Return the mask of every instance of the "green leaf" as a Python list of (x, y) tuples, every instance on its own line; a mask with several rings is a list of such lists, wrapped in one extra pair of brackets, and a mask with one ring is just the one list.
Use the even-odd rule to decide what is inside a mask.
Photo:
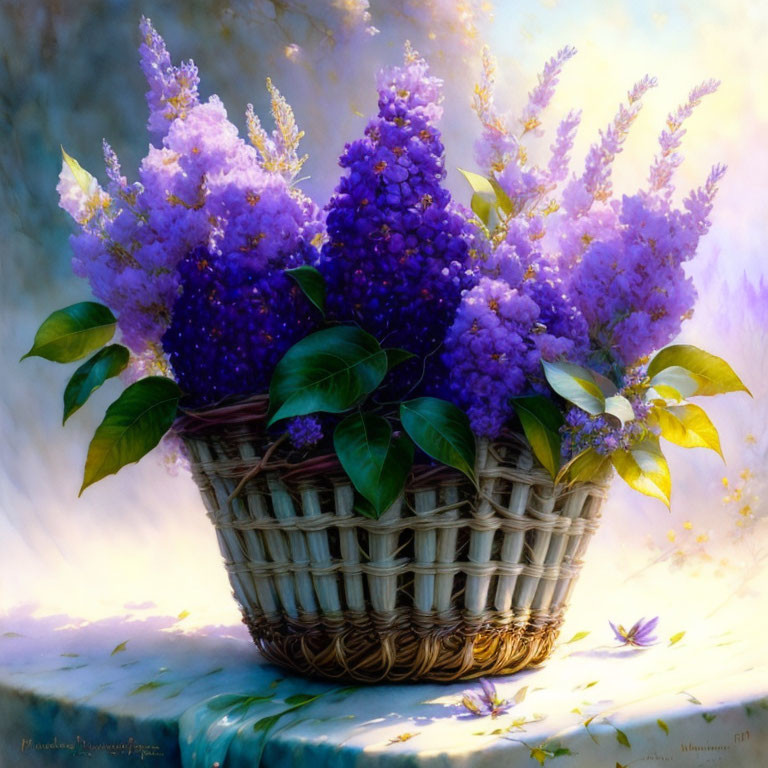
[(81, 167), (78, 161), (67, 153), (62, 146), (61, 149), (63, 161), (70, 169), (77, 184), (84, 193), (89, 194), (95, 177)]
[(124, 641), (117, 645), (113, 650), (110, 655), (112, 656), (120, 652), (122, 652), (126, 651), (128, 641)]
[(324, 316), (325, 312), (326, 285), (323, 276), (315, 267), (308, 265), (302, 265), (296, 268), (285, 270), (285, 274), (294, 279), (309, 300)]
[(560, 410), (553, 401), (542, 396), (512, 398), (512, 402), (522, 425), (525, 435), (529, 442), (536, 457), (554, 479), (560, 466), (560, 450), (561, 442), (559, 430), (563, 423), (563, 418)]
[(590, 631), (582, 631), (577, 633), (568, 641), (564, 644), (570, 644), (576, 642), (585, 638), (590, 634)]
[(253, 726), (253, 730), (257, 732), (270, 730), (280, 719), (284, 713), (284, 712), (278, 714), (264, 717), (257, 721)]
[(593, 415), (598, 415), (603, 413), (605, 409), (605, 397), (590, 370), (574, 364), (563, 362), (549, 362), (542, 360), (545, 376), (553, 390), (567, 400)]
[(325, 694), (303, 694), (295, 694), (290, 696), (285, 699), (285, 703), (293, 707), (299, 707), (304, 706), (316, 700)]
[(568, 756), (573, 755), (572, 751), (568, 748), (564, 747), (559, 747), (553, 751), (553, 757)]
[(717, 715), (708, 713), (703, 713), (702, 716), (704, 720), (708, 723), (710, 723), (716, 719)]
[(134, 695), (154, 690), (158, 688), (168, 684), (167, 682), (157, 681), (151, 681), (138, 686), (128, 695)]
[(401, 494), (413, 462), (414, 445), (405, 434), (394, 438), (391, 424), (384, 418), (374, 414), (353, 413), (336, 426), (333, 437), (335, 450), (340, 462), (358, 492), (372, 505), (375, 519), (392, 505)]
[(277, 365), (271, 380), (269, 398), (270, 418), (269, 425), (285, 418), (319, 412), (340, 413), (349, 409), (379, 386), (387, 371), (387, 355), (373, 336), (354, 326), (337, 326), (311, 334), (290, 348)]
[(649, 364), (647, 372), (653, 387), (653, 379), (657, 373), (674, 366), (680, 367), (690, 372), (697, 382), (697, 389), (694, 395), (713, 395), (730, 392), (744, 391), (751, 395), (749, 391), (727, 362), (721, 358), (691, 345), (673, 345), (663, 349), (655, 355)]
[(415, 358), (417, 356), (412, 353), (400, 348), (386, 348), (385, 351), (387, 358), (387, 370), (390, 371), (397, 366), (409, 359)]
[(669, 642), (669, 646), (672, 646), (676, 644), (681, 640), (682, 640), (686, 633), (685, 631), (681, 631), (670, 637)]
[(616, 739), (618, 743), (628, 748), (631, 748), (629, 740), (625, 732), (620, 729), (616, 728)]
[(460, 470), (475, 483), (475, 439), (466, 414), (456, 406), (444, 400), (430, 397), (423, 397), (400, 403), (400, 417), (404, 428), (419, 448), (437, 461)]
[(668, 406), (654, 409), (654, 416), (658, 422), (662, 437), (671, 442), (686, 448), (701, 447), (710, 448), (723, 458), (718, 431), (702, 408), (694, 404), (687, 404), (679, 406)]
[(125, 369), (129, 359), (129, 350), (123, 346), (116, 344), (112, 344), (102, 349), (77, 369), (67, 384), (64, 394), (64, 408), (63, 423), (87, 401), (90, 395), (108, 379), (116, 376)]
[(114, 335), (116, 319), (110, 310), (104, 305), (94, 302), (81, 302), (53, 312), (42, 324), (35, 335), (33, 346), (21, 359), (33, 356), (41, 357), (55, 362), (66, 363), (77, 360), (107, 343)]
[(609, 456), (600, 454), (593, 448), (588, 448), (578, 454), (567, 462), (560, 470), (555, 480), (556, 484), (562, 482), (567, 478), (568, 483), (589, 482), (596, 479), (605, 472), (610, 462)]
[(628, 422), (635, 419), (635, 414), (632, 406), (629, 400), (623, 396), (617, 394), (606, 397), (604, 410), (605, 414), (615, 417), (620, 423), (622, 427)]
[(378, 516), (374, 507), (368, 500), (361, 496), (356, 494), (354, 504), (354, 511), (359, 514), (370, 519), (377, 519)]
[(181, 392), (175, 382), (165, 377), (154, 376), (141, 379), (129, 386), (107, 410), (104, 419), (97, 429), (88, 449), (84, 477), (80, 494), (89, 486), (106, 476), (117, 472), (125, 465), (137, 461), (158, 444), (175, 419)]
[(658, 438), (654, 437), (649, 437), (628, 451), (620, 450), (614, 452), (611, 456), (612, 463), (617, 472), (629, 486), (643, 494), (659, 499), (668, 507), (670, 503), (671, 482), (668, 464), (660, 449)]
[(665, 734), (669, 735), (669, 728), (666, 722), (660, 719), (657, 719), (657, 724), (659, 728), (665, 732)]

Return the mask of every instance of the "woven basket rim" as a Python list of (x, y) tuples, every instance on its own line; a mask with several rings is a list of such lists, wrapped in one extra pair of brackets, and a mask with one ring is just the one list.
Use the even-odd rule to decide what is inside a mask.
[[(201, 408), (182, 408), (172, 427), (178, 436), (185, 439), (235, 430), (250, 430), (263, 433), (265, 451), (251, 463), (233, 495), (240, 491), (245, 485), (263, 472), (278, 471), (282, 481), (303, 485), (312, 485), (315, 477), (338, 478), (340, 482), (350, 482), (335, 453), (314, 449), (277, 454), (285, 435), (274, 439), (266, 434), (269, 395), (264, 393), (237, 398), (229, 398)], [(461, 471), (438, 462), (414, 464), (405, 488), (410, 491), (432, 484), (463, 484), (468, 480)], [(560, 484), (560, 487), (591, 487), (605, 493), (610, 484), (611, 473), (607, 472), (601, 477), (569, 484)], [(505, 428), (499, 438), (503, 442), (514, 445), (518, 449), (530, 451), (531, 447), (526, 437), (514, 430)], [(542, 483), (553, 482), (551, 477), (533, 456), (534, 465), (525, 472)], [(478, 442), (496, 443), (474, 434)]]

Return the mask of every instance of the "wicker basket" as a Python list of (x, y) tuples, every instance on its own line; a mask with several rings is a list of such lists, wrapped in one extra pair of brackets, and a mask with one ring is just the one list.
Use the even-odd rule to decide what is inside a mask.
[(481, 441), (478, 446), (479, 493), (462, 474), (444, 467), (415, 467), (404, 496), (377, 521), (353, 513), (354, 491), (334, 455), (281, 456), (275, 442), (265, 451), (265, 398), (256, 398), (233, 406), (186, 414), (176, 424), (188, 450), (195, 478), (213, 524), (235, 596), (254, 641), (268, 660), (304, 675), (361, 682), (421, 680), (447, 681), (511, 673), (543, 661), (552, 650), (588, 541), (597, 528), (606, 485), (581, 484), (567, 489), (555, 486), (543, 470), (534, 468), (530, 450), (522, 439), (512, 435), (491, 444)]

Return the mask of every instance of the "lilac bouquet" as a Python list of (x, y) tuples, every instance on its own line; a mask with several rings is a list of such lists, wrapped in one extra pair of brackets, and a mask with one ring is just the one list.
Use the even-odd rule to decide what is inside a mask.
[(151, 145), (134, 182), (128, 182), (111, 147), (105, 141), (106, 187), (65, 153), (58, 189), (61, 205), (75, 220), (73, 269), (88, 280), (95, 298), (55, 312), (40, 327), (29, 355), (66, 363), (91, 355), (74, 373), (64, 393), (65, 422), (106, 379), (122, 374), (131, 383), (109, 408), (89, 447), (82, 489), (142, 457), (171, 429), (180, 409), (205, 409), (269, 394), (266, 442), (287, 441), (299, 455), (322, 448), (335, 453), (359, 494), (357, 511), (377, 518), (400, 496), (415, 460), (448, 464), (474, 479), (475, 442), (522, 430), (539, 462), (559, 484), (602, 477), (611, 466), (635, 489), (669, 503), (670, 480), (659, 437), (687, 447), (720, 448), (717, 432), (703, 410), (686, 398), (747, 389), (725, 361), (690, 345), (669, 345), (693, 310), (697, 292), (684, 270), (705, 233), (724, 168), (717, 165), (679, 207), (671, 199), (685, 120), (717, 83), (707, 80), (669, 117), (646, 183), (634, 195), (612, 198), (611, 167), (654, 79), (646, 77), (633, 86), (614, 118), (590, 149), (582, 172), (569, 174), (569, 157), (581, 115), (572, 111), (559, 122), (546, 166), (529, 163), (526, 142), (542, 133), (542, 119), (564, 65), (576, 52), (566, 47), (547, 63), (517, 120), (499, 112), (494, 101), (494, 62), (486, 50), (473, 104), (482, 126), (475, 157), (478, 171), (462, 171), (473, 190), (469, 208), (454, 200), (445, 185), (446, 163), (440, 131), (442, 84), (408, 44), (403, 65), (378, 75), (378, 113), (341, 154), (342, 175), (330, 202), (323, 209), (301, 191), (296, 180), (306, 158), (298, 152), (303, 133), (278, 89), (267, 79), (275, 128), (267, 132), (249, 104), (246, 114), (247, 137), (242, 139), (217, 96), (200, 101), (197, 69), (191, 61), (175, 66), (150, 20), (142, 19), (141, 67), (147, 79)]

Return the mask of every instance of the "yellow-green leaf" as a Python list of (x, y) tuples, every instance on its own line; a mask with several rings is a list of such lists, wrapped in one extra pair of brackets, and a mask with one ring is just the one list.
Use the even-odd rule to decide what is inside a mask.
[(87, 171), (81, 167), (78, 161), (67, 153), (62, 146), (61, 149), (63, 161), (69, 168), (76, 182), (84, 194), (90, 194), (92, 185), (95, 177)]
[(560, 466), (560, 453), (561, 441), (559, 430), (563, 423), (563, 417), (557, 405), (551, 400), (542, 396), (512, 398), (511, 400), (527, 438), (537, 459), (554, 479)]
[(669, 642), (669, 646), (672, 646), (679, 642), (685, 636), (686, 632), (684, 631), (680, 631), (670, 637)]
[(635, 414), (632, 406), (628, 399), (621, 395), (616, 394), (611, 396), (606, 397), (604, 410), (606, 414), (614, 417), (624, 426), (626, 422), (634, 420)]
[(675, 444), (688, 448), (701, 447), (710, 448), (723, 458), (718, 431), (702, 408), (694, 404), (656, 408), (654, 414), (660, 428), (662, 437)]
[(591, 631), (582, 631), (577, 633), (569, 640), (568, 640), (566, 644), (570, 644), (578, 641), (583, 639), (589, 635)]
[(621, 450), (614, 452), (611, 456), (612, 463), (617, 472), (628, 485), (639, 492), (660, 500), (668, 507), (670, 503), (671, 481), (668, 464), (660, 449), (658, 439), (654, 437), (645, 440), (638, 444), (628, 451)]
[(154, 690), (158, 688), (168, 684), (167, 682), (151, 681), (138, 686), (128, 695), (134, 695)]
[(657, 723), (658, 727), (662, 730), (668, 735), (669, 735), (669, 728), (666, 722), (660, 719), (657, 719)]
[(112, 656), (120, 652), (122, 652), (126, 651), (128, 641), (124, 641), (119, 644), (115, 647), (111, 653)]
[(540, 765), (544, 765), (548, 757), (548, 753), (540, 748), (536, 747), (531, 749), (530, 757), (536, 760)]
[(489, 230), (494, 230), (498, 222), (498, 215), (496, 209), (498, 205), (497, 195), (493, 185), (489, 179), (479, 174), (461, 169), (458, 169), (468, 182), (473, 190), (473, 194), (470, 205), (473, 211)]
[(625, 732), (617, 728), (616, 731), (616, 739), (618, 743), (628, 748), (631, 748), (629, 740)]
[(587, 482), (600, 478), (608, 468), (610, 463), (610, 457), (598, 453), (591, 447), (578, 454), (566, 463), (559, 471), (555, 480), (556, 484), (567, 480), (568, 483)]
[(679, 401), (696, 394), (701, 382), (696, 376), (686, 369), (679, 366), (671, 366), (656, 374), (650, 381), (650, 388), (649, 393), (654, 392), (664, 399)]
[(190, 611), (184, 610), (178, 614), (177, 619), (178, 620), (180, 621), (186, 618), (190, 615)]
[(751, 395), (748, 389), (726, 361), (721, 358), (691, 345), (673, 345), (663, 349), (653, 358), (649, 364), (647, 372), (653, 386), (653, 379), (657, 373), (673, 366), (678, 366), (693, 374), (698, 384), (695, 395), (713, 395), (730, 392), (744, 391)]
[(515, 704), (519, 704), (523, 702), (526, 697), (528, 690), (528, 686), (525, 686), (520, 689), (516, 693), (512, 700)]
[(570, 402), (593, 415), (598, 415), (604, 412), (606, 400), (604, 395), (590, 370), (571, 363), (542, 361), (545, 376), (549, 384), (554, 391)]

